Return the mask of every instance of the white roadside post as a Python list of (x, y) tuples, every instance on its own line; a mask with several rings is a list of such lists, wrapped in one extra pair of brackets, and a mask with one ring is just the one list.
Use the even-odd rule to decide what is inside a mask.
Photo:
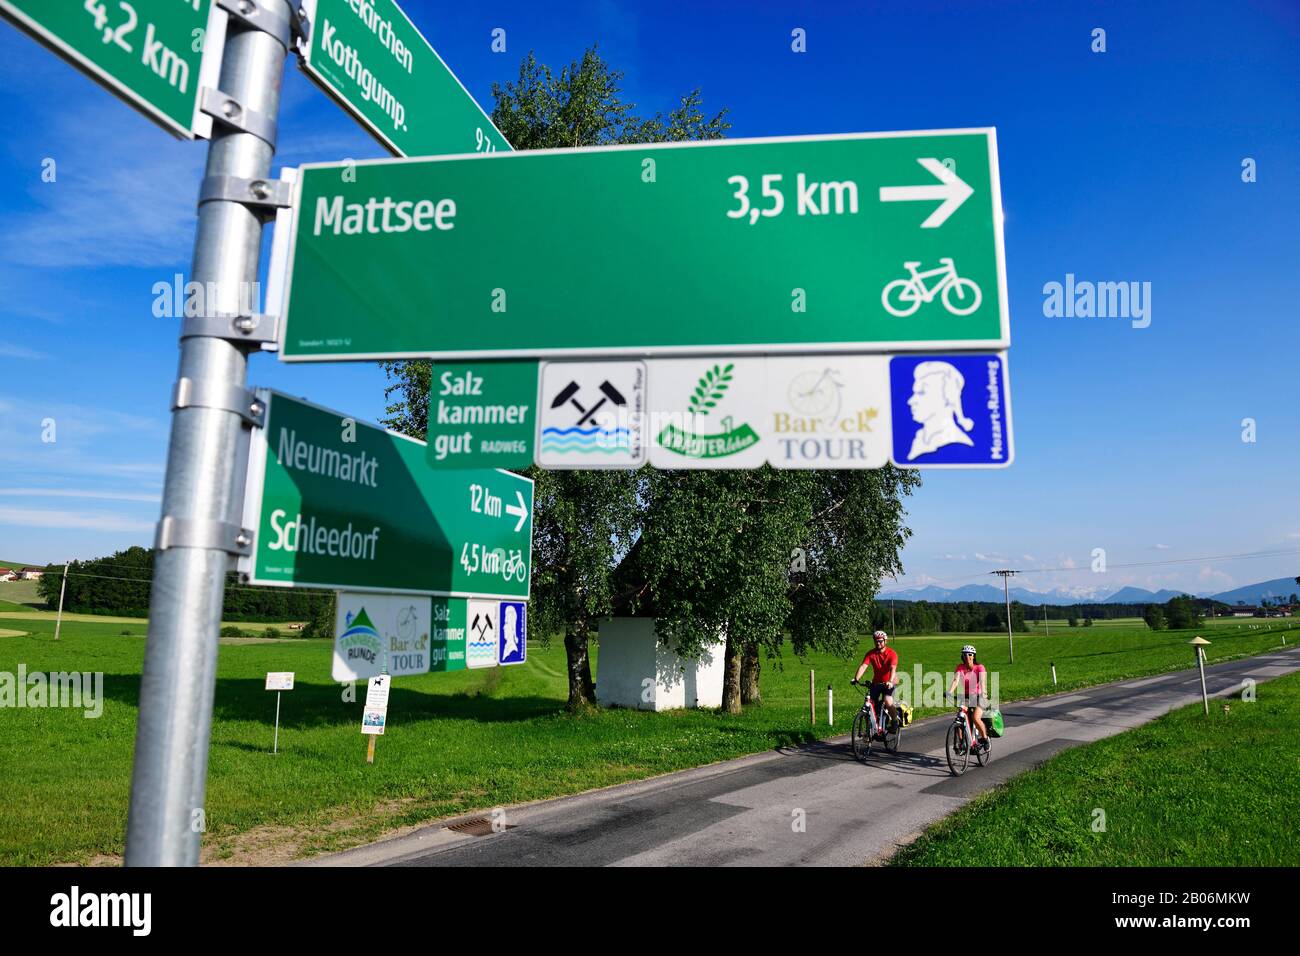
[(1057, 686), (1057, 674), (1056, 667), (1053, 661), (1050, 665), (1051, 669), (1053, 684), (1055, 686)]
[(202, 315), (183, 319), (166, 474), (158, 531), (124, 857), (127, 866), (198, 865), (202, 829), (220, 622), (227, 571), (251, 542), (239, 525), (248, 429), (258, 423), (262, 410), (246, 387), (247, 354), (275, 336), (274, 321), (253, 313), (263, 226), (285, 195), (270, 177), (283, 67), (298, 22), (296, 8), (287, 0), (231, 0), (220, 5), (230, 14), (217, 90), (206, 91), (204, 108), (215, 120), (199, 201), (191, 279), (207, 291)]
[(1207, 717), (1209, 713), (1208, 702), (1208, 695), (1205, 674), (1205, 657), (1203, 648), (1211, 643), (1199, 636), (1188, 642), (1195, 647), (1196, 654), (1199, 671), (1203, 697), (1204, 711)]
[(828, 725), (833, 725), (833, 685), (828, 683)]
[(65, 562), (63, 569), (60, 592), (58, 611), (56, 618), (56, 628), (54, 636), (56, 642), (60, 639), (61, 623), (61, 619), (63, 610), (69, 562)]

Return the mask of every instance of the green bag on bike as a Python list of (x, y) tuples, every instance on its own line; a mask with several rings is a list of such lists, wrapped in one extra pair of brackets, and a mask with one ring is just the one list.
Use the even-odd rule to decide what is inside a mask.
[(989, 710), (983, 715), (983, 719), (985, 726), (992, 738), (1001, 738), (1004, 734), (1004, 722), (1000, 710)]

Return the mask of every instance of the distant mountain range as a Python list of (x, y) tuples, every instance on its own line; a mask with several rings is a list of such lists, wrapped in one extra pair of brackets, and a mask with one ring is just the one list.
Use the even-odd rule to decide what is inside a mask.
[[(1129, 586), (1108, 594), (1104, 588), (1059, 588), (1046, 591), (1035, 591), (1018, 587), (1010, 588), (1010, 598), (1027, 605), (1093, 603), (1123, 604), (1163, 603), (1185, 592), (1166, 589), (1155, 591)], [(952, 590), (933, 585), (909, 589), (886, 589), (879, 593), (878, 598), (914, 601), (923, 600), (936, 603), (971, 602), (1003, 602), (1004, 594), (1002, 587), (988, 584), (970, 584)], [(1300, 590), (1293, 578), (1280, 578), (1217, 593), (1197, 593), (1197, 597), (1208, 597), (1230, 604), (1257, 604), (1264, 598), (1286, 598)]]

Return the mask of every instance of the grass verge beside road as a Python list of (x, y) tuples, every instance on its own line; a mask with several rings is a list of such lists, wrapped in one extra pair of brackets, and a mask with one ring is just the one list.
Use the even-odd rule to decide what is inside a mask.
[[(702, 710), (655, 713), (613, 709), (575, 717), (562, 712), (566, 691), (563, 647), (530, 646), (527, 666), (399, 678), (393, 684), (388, 727), (372, 767), (364, 763), (365, 741), (359, 731), (364, 683), (350, 703), (330, 677), (330, 642), (295, 640), (220, 646), (204, 840), (206, 858), (272, 861), (355, 845), (390, 830), (460, 813), (564, 795), (847, 732), (857, 701), (847, 683), (857, 662), (813, 654), (804, 662), (786, 654), (784, 670), (765, 661), (762, 680), (764, 703), (734, 717)], [(53, 643), (53, 615), (26, 615), (20, 620), (0, 619), (2, 626), (32, 632), (26, 636), (0, 638), (0, 671), (103, 671), (106, 702), (97, 720), (68, 709), (0, 709), (0, 865), (81, 862), (122, 853), (144, 640), (144, 626), (65, 617), (61, 641)], [(1017, 635), (1015, 665), (1007, 663), (1006, 636), (956, 635), (894, 641), (905, 669), (952, 670), (961, 644), (973, 640), (983, 662), (998, 673), (1004, 701), (1053, 691), (1048, 662), (1056, 662), (1061, 690), (1192, 666), (1191, 633), (1110, 630), (1050, 636)], [(1260, 653), (1281, 643), (1278, 630), (1212, 634), (1209, 661)], [(276, 695), (263, 689), (265, 673), (295, 670), (297, 688), (283, 696), (279, 755), (270, 754)], [(808, 724), (808, 667), (816, 669), (818, 724)], [(825, 725), (826, 683), (836, 687), (836, 725)]]
[(892, 860), (895, 866), (1294, 866), (1300, 863), (1300, 833), (1295, 824), (1296, 796), (1300, 791), (1300, 673), (1257, 685), (1255, 703), (1232, 698), (1228, 713), (1216, 699), (1207, 718), (1200, 703), (1179, 709), (1151, 723), (1093, 743), (1074, 747), (982, 796), (934, 826)]

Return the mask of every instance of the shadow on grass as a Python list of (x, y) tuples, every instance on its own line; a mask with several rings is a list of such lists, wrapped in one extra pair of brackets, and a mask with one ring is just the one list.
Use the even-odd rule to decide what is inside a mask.
[[(482, 723), (510, 723), (564, 714), (563, 701), (535, 696), (499, 698), (480, 694), (435, 695), (408, 689), (392, 688), (389, 700), (390, 711), (401, 714), (404, 726), (429, 720), (470, 720)], [(359, 724), (366, 693), (365, 685), (356, 686), (356, 701), (344, 702), (340, 685), (300, 684), (292, 691), (283, 692), (280, 720), (281, 728), (302, 729)], [(275, 721), (275, 693), (265, 690), (262, 679), (218, 678), (214, 708), (214, 721), (254, 721), (273, 728)], [(104, 674), (104, 695), (106, 699), (138, 707), (141, 680), (139, 675)]]

